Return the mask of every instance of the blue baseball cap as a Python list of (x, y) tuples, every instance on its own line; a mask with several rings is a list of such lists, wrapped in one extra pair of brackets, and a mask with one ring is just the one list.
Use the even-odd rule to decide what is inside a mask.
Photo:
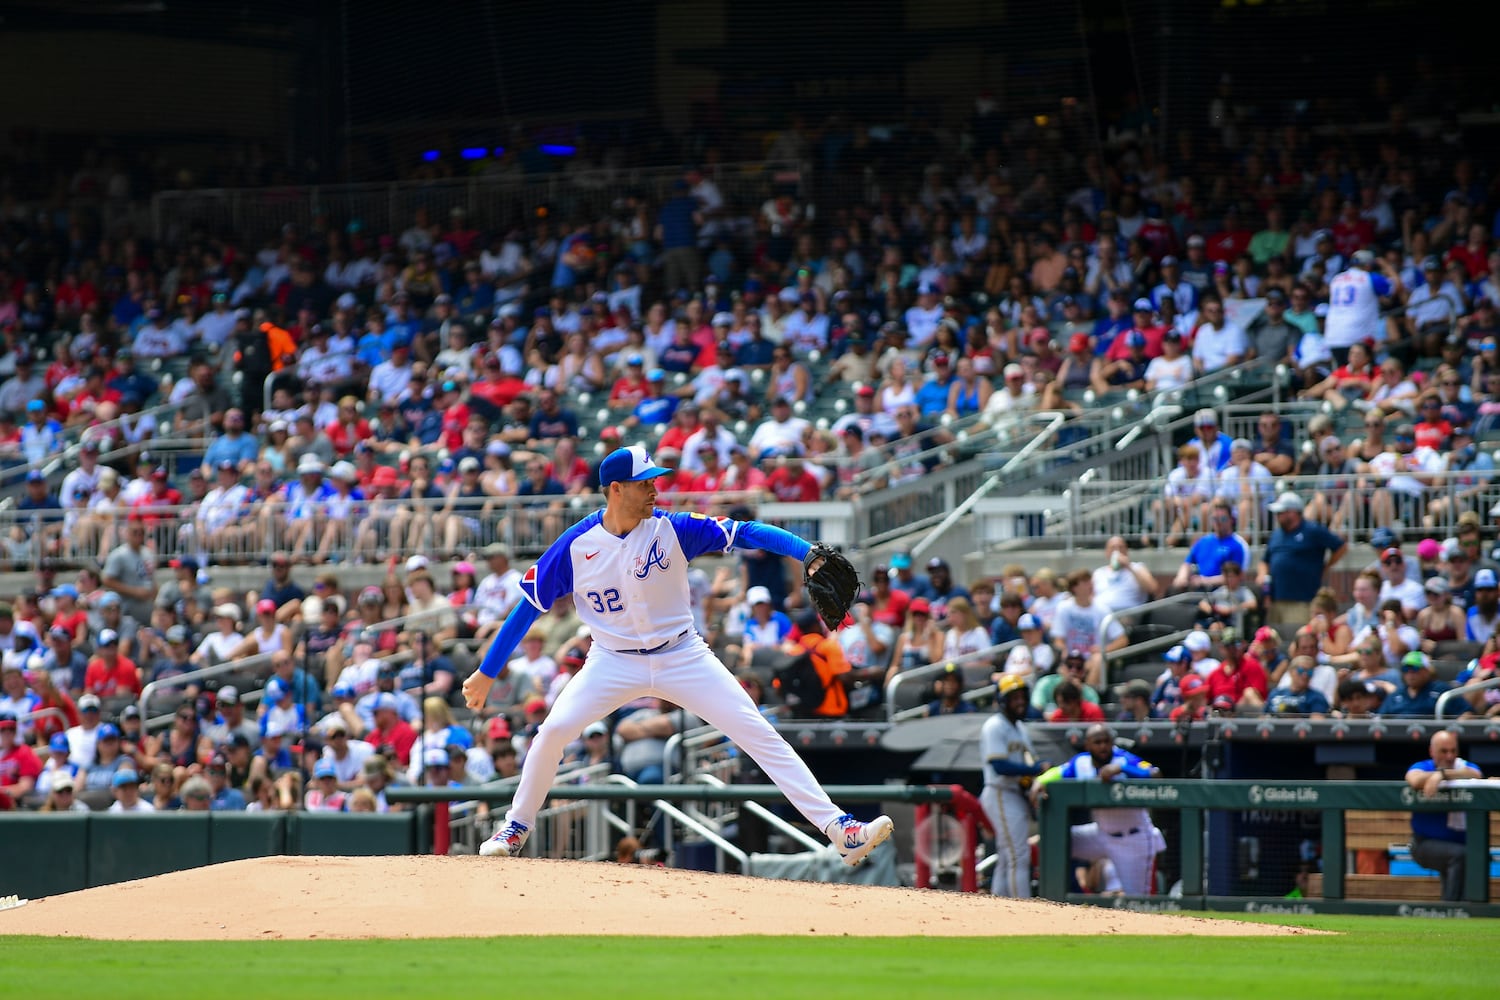
[(328, 761), (320, 761), (316, 766), (314, 770), (314, 777), (319, 779), (327, 777), (332, 778), (337, 778), (337, 772), (333, 764)]
[(56, 587), (50, 592), (53, 597), (68, 597), (76, 600), (80, 596), (76, 586), (70, 583), (65, 583)]
[(44, 401), (40, 399), (32, 399), (25, 405), (28, 412), (36, 412), (43, 411), (47, 408)]
[(118, 788), (130, 785), (136, 785), (140, 783), (140, 778), (136, 771), (127, 769), (123, 769), (116, 772), (112, 780), (113, 787)]
[(643, 446), (636, 445), (617, 449), (609, 454), (600, 464), (599, 475), (601, 486), (605, 488), (616, 482), (636, 482), (671, 474), (671, 470), (656, 465)]
[(267, 702), (273, 702), (278, 701), (289, 693), (289, 688), (282, 682), (280, 678), (273, 677), (266, 683), (264, 691), (264, 697)]
[(119, 738), (121, 734), (119, 729), (114, 723), (103, 723), (98, 727), (96, 735), (97, 740), (103, 740), (113, 738)]
[(393, 693), (389, 692), (381, 692), (374, 699), (372, 705), (372, 711), (391, 710), (399, 710), (399, 703)]
[(49, 750), (53, 752), (61, 752), (65, 753), (70, 752), (70, 745), (65, 733), (58, 732), (53, 734), (49, 740)]

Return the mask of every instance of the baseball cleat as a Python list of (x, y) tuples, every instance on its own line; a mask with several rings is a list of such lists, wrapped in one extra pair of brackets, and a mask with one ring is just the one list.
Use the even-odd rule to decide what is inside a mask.
[(877, 846), (890, 837), (893, 831), (893, 822), (889, 817), (883, 815), (868, 823), (861, 823), (847, 813), (829, 824), (825, 832), (842, 857), (844, 863), (852, 867), (857, 865)]
[(482, 844), (479, 851), (481, 857), (512, 857), (520, 854), (527, 840), (530, 831), (527, 826), (516, 821), (508, 821), (494, 836)]

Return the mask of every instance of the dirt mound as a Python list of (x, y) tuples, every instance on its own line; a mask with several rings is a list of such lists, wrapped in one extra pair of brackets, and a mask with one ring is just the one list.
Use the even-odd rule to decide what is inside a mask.
[(637, 866), (526, 859), (411, 857), (277, 857), (234, 862), (46, 898), (0, 914), (0, 934), (31, 934), (125, 940), (211, 940), (401, 938), (523, 934), (703, 936), (758, 934), (889, 936), (923, 935), (956, 936), (1150, 934), (1273, 935), (1299, 932), (1275, 926), (932, 891), (783, 881)]

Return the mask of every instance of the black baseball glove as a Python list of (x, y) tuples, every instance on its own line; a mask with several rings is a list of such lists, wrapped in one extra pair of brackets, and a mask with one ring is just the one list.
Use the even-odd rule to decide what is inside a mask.
[(824, 544), (819, 543), (813, 545), (804, 560), (804, 585), (810, 600), (829, 630), (838, 629), (845, 619), (859, 591), (859, 580), (857, 572), (852, 563), (838, 551)]

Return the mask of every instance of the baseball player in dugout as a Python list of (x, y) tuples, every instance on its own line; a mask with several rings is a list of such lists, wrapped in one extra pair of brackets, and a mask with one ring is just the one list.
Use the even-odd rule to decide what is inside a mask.
[(984, 784), (979, 801), (995, 832), (997, 858), (992, 878), (991, 893), (997, 896), (1028, 898), (1032, 895), (1030, 833), (1032, 810), (1027, 794), (1035, 778), (1051, 766), (1036, 760), (1034, 747), (1024, 722), (1029, 709), (1029, 692), (1023, 675), (1007, 673), (999, 676), (998, 683), (1001, 711), (987, 719), (980, 731), (981, 755), (985, 763)]
[(893, 832), (889, 816), (862, 823), (834, 805), (807, 766), (763, 716), (744, 689), (693, 628), (687, 565), (696, 556), (748, 547), (802, 560), (808, 597), (831, 628), (839, 627), (858, 590), (857, 573), (841, 554), (764, 523), (657, 509), (656, 479), (671, 472), (653, 463), (643, 446), (615, 449), (598, 466), (606, 505), (564, 532), (521, 577), (524, 598), (509, 614), (478, 669), (462, 685), (467, 706), (479, 710), (495, 678), (533, 622), (563, 595), (572, 593), (580, 620), (592, 630), (593, 642), (582, 668), (562, 692), (528, 748), (515, 798), (500, 830), (480, 847), (482, 857), (520, 855), (567, 746), (588, 725), (637, 697), (654, 696), (682, 706), (718, 729), (749, 755), (812, 825), (826, 833), (846, 864), (856, 865)]
[[(1114, 878), (1105, 877), (1102, 881), (1107, 891), (1114, 890), (1117, 878), (1118, 890), (1128, 895), (1148, 895), (1155, 856), (1166, 848), (1164, 836), (1153, 824), (1146, 807), (1093, 809), (1091, 823), (1071, 827), (1071, 857), (1091, 862), (1109, 861), (1114, 869)], [(1060, 779), (1095, 780), (1107, 782), (1157, 777), (1160, 772), (1155, 766), (1115, 745), (1113, 732), (1107, 725), (1095, 724), (1085, 731), (1084, 742), (1085, 750), (1061, 765), (1047, 770), (1035, 780), (1031, 793), (1033, 803), (1045, 796), (1047, 784)]]

